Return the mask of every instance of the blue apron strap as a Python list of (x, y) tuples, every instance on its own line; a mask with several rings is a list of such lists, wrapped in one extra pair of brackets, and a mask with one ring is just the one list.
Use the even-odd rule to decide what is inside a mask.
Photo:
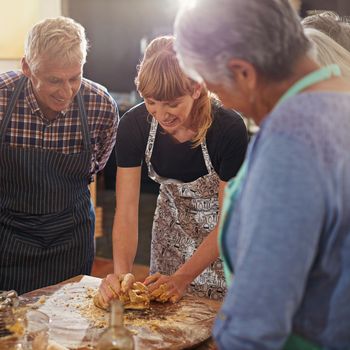
[(81, 92), (79, 91), (77, 95), (77, 99), (79, 110), (79, 115), (82, 127), (82, 135), (83, 139), (84, 149), (89, 151), (92, 152), (91, 142), (90, 139), (90, 135), (88, 125), (86, 110)]
[[(79, 91), (77, 95), (77, 99), (79, 110), (79, 115), (82, 127), (82, 133), (84, 149), (90, 153), (91, 156), (93, 152), (91, 144), (90, 135), (88, 124), (88, 120), (84, 103), (82, 95), (80, 91)], [(92, 175), (91, 174), (89, 181), (90, 183), (94, 181), (94, 179)]]

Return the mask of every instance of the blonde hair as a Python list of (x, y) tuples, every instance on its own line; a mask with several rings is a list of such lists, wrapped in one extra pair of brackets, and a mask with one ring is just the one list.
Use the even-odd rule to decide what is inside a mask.
[(39, 22), (29, 31), (25, 43), (25, 58), (30, 67), (35, 70), (38, 66), (42, 57), (47, 56), (50, 58), (58, 58), (63, 60), (63, 62), (78, 62), (83, 65), (86, 61), (86, 57), (88, 48), (88, 42), (86, 38), (84, 27), (72, 19), (67, 17), (60, 16), (55, 18), (49, 18)]
[(340, 68), (343, 76), (348, 79), (350, 78), (350, 52), (337, 43), (337, 42), (330, 37), (324, 33), (316, 29), (310, 28), (305, 28), (304, 30), (306, 35), (313, 44), (313, 47), (311, 48), (310, 55), (314, 60), (322, 66), (333, 64), (337, 64)]
[[(173, 45), (175, 40), (173, 36), (163, 36), (152, 40), (146, 49), (142, 60), (138, 67), (138, 73), (135, 82), (138, 91), (143, 98), (152, 98), (159, 101), (170, 101), (186, 95), (192, 95), (195, 90), (196, 82), (185, 75), (181, 69), (174, 50)], [(191, 127), (196, 130), (196, 134), (192, 140), (194, 147), (198, 147), (205, 138), (206, 133), (212, 122), (211, 105), (211, 99), (208, 90), (203, 86), (199, 98), (194, 100), (191, 115), (192, 122)]]

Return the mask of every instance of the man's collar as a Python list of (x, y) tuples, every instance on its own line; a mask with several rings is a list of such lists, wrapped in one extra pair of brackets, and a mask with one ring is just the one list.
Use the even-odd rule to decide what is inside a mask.
[(27, 79), (27, 81), (25, 85), (24, 90), (27, 101), (32, 113), (34, 114), (38, 114), (38, 113), (42, 114), (34, 93), (30, 79)]

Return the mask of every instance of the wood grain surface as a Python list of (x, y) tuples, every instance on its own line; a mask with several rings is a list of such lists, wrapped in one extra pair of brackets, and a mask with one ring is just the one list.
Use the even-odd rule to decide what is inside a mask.
[[(220, 302), (197, 298), (189, 295), (183, 298), (180, 302), (175, 304), (167, 303), (152, 303), (150, 310), (126, 310), (124, 317), (124, 322), (127, 328), (133, 333), (136, 350), (168, 349), (172, 350), (194, 348), (203, 349), (215, 349), (213, 343), (209, 340), (214, 319)], [(99, 336), (108, 324), (108, 313), (93, 306), (92, 296), (99, 286), (101, 279), (88, 276), (79, 276), (75, 278), (59, 284), (34, 291), (21, 296), (22, 304), (31, 305), (50, 316), (51, 321), (50, 326), (50, 339), (70, 349), (93, 349)]]

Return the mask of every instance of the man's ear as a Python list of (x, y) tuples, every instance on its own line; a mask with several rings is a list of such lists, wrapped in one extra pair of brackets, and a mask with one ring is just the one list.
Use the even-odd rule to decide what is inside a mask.
[(25, 57), (22, 57), (21, 62), (22, 73), (28, 78), (30, 78), (32, 73), (31, 74), (31, 70), (27, 62)]
[(228, 67), (231, 73), (236, 84), (239, 84), (242, 88), (247, 89), (251, 91), (255, 89), (257, 84), (257, 74), (256, 70), (252, 64), (244, 60), (238, 59), (231, 59), (228, 64)]

